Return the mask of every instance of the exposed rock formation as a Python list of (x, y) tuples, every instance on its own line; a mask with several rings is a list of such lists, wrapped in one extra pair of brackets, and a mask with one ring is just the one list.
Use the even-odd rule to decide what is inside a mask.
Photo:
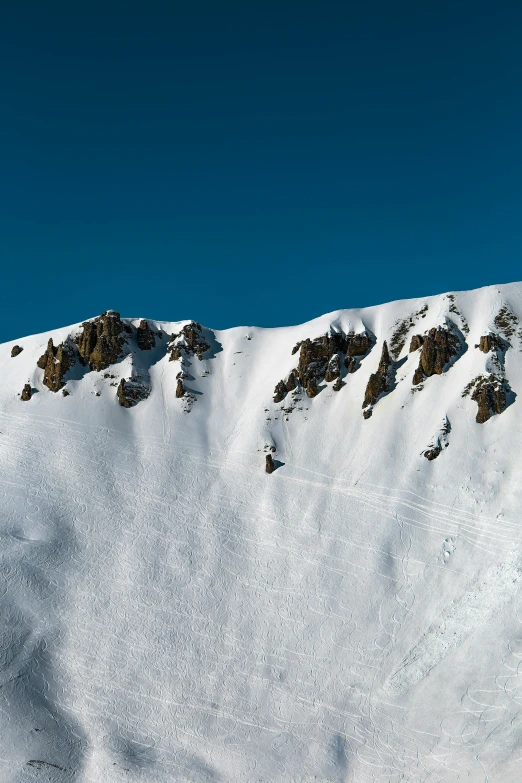
[(30, 384), (26, 383), (21, 393), (21, 400), (24, 401), (29, 401), (32, 397), (32, 388)]
[(84, 365), (89, 365), (91, 370), (98, 371), (106, 369), (112, 364), (116, 363), (119, 358), (128, 335), (132, 333), (131, 328), (122, 322), (119, 313), (109, 310), (94, 319), (83, 323), (81, 332), (76, 339), (80, 361)]
[(51, 391), (56, 393), (65, 386), (65, 382), (64, 377), (70, 367), (75, 364), (75, 359), (73, 347), (67, 343), (63, 343), (54, 348), (53, 339), (49, 339), (47, 348), (45, 352), (37, 361), (37, 366), (44, 371), (43, 384)]
[(506, 382), (493, 375), (479, 377), (471, 398), (478, 404), (478, 409), (476, 419), (477, 423), (484, 423), (490, 419), (493, 414), (500, 414), (507, 408), (506, 387)]
[(117, 389), (117, 398), (120, 405), (126, 408), (131, 408), (141, 401), (145, 400), (150, 395), (150, 387), (138, 379), (134, 378), (128, 379), (121, 379)]
[[(274, 392), (274, 402), (281, 402), (288, 392), (294, 390), (299, 383), (310, 398), (317, 395), (319, 391), (318, 386), (323, 380), (328, 383), (338, 380), (341, 375), (341, 361), (344, 356), (344, 363), (349, 372), (354, 372), (358, 367), (357, 357), (362, 357), (373, 347), (373, 340), (370, 334), (365, 331), (359, 334), (351, 333), (346, 335), (341, 331), (332, 331), (312, 340), (308, 338), (296, 344), (292, 350), (292, 354), (299, 352), (299, 359), (297, 368), (293, 369), (289, 375), (287, 381), (279, 381)], [(338, 385), (336, 391), (341, 388), (342, 384)]]
[(306, 383), (305, 390), (309, 398), (316, 397), (319, 392), (316, 379), (311, 377)]
[(211, 349), (211, 345), (204, 340), (202, 324), (195, 322), (190, 322), (177, 334), (172, 334), (171, 339), (167, 347), (167, 351), (170, 355), (169, 361), (174, 361), (186, 357), (196, 355), (199, 360), (203, 359), (203, 354)]
[(291, 371), (287, 379), (285, 384), (287, 391), (292, 391), (296, 389), (297, 385), (297, 381), (295, 371)]
[(275, 464), (273, 458), (271, 454), (267, 454), (266, 456), (265, 467), (266, 473), (271, 474), (275, 469)]
[(518, 318), (511, 310), (508, 305), (504, 305), (496, 316), (494, 320), (495, 325), (504, 336), (507, 339), (514, 336), (519, 322)]
[(420, 335), (413, 335), (410, 342), (409, 353), (413, 352), (421, 348), (424, 342), (424, 338)]
[(149, 327), (148, 320), (142, 319), (137, 329), (137, 339), (138, 347), (142, 350), (150, 350), (156, 346), (156, 336), (154, 331)]
[(340, 391), (344, 384), (340, 377), (338, 377), (332, 387), (335, 392)]
[(366, 388), (365, 395), (362, 407), (367, 408), (374, 405), (381, 396), (391, 390), (393, 382), (393, 364), (388, 349), (386, 341), (384, 341), (380, 361), (376, 373), (371, 374)]
[(449, 363), (458, 353), (460, 345), (459, 338), (447, 327), (440, 327), (430, 329), (428, 333), (423, 336), (422, 348), (420, 356), (419, 365), (413, 377), (413, 385), (421, 384), (426, 377), (430, 377), (435, 374), (442, 374), (445, 368)]
[(481, 351), (486, 354), (492, 351), (505, 351), (507, 347), (499, 336), (493, 333), (488, 334), (480, 337), (479, 344), (474, 346)]
[(180, 377), (177, 381), (176, 392), (175, 391), (176, 398), (181, 398), (185, 395), (185, 390), (182, 379)]
[(332, 382), (340, 377), (340, 363), (339, 354), (333, 354), (328, 363), (325, 375), (325, 382)]
[(11, 357), (13, 358), (17, 356), (23, 351), (23, 347), (22, 347), (18, 345), (14, 345), (11, 351)]
[(285, 397), (288, 391), (287, 384), (282, 380), (276, 384), (274, 391), (274, 395), (273, 399), (275, 403), (281, 402)]

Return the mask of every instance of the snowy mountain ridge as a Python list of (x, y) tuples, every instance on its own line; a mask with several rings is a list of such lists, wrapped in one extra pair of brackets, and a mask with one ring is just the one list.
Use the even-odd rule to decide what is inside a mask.
[(0, 345), (0, 406), (2, 571), (4, 624), (0, 656), (1, 779), (8, 781), (397, 781), (513, 781), (521, 775), (522, 729), (519, 665), (522, 655), (520, 581), (522, 576), (521, 503), (522, 282), (327, 314), (303, 325), (273, 329), (241, 327), (217, 332), (190, 320), (172, 323), (122, 317), (112, 310), (82, 323)]

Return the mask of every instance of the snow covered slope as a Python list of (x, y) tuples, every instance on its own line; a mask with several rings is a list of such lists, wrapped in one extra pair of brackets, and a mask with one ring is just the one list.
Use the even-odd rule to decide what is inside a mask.
[[(0, 346), (0, 507), (1, 511), (0, 778), (5, 783), (28, 781), (193, 781), (510, 782), (522, 779), (522, 397), (522, 283), (331, 313), (301, 326), (277, 329), (240, 327), (220, 332), (180, 323), (141, 322), (104, 315), (108, 337), (92, 335), (100, 320), (26, 338)], [(313, 341), (327, 333), (329, 383)], [(450, 350), (434, 373), (418, 370), (436, 364), (439, 336)], [(362, 408), (371, 374), (375, 399)], [(276, 471), (265, 473), (266, 454), (272, 454)], [(481, 405), (487, 421), (475, 421)]]

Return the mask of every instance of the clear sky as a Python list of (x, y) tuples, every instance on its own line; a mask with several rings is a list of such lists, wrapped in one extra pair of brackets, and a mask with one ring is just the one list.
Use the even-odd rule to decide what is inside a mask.
[(0, 50), (2, 109), (0, 128), (0, 250), (3, 265), (0, 341), (75, 322), (113, 307), (124, 315), (174, 320), (193, 318), (215, 328), (253, 324), (268, 326), (296, 323), (335, 309), (522, 279), (522, 1), (400, 0), (301, 0), (184, 1), (24, 2), (2, 3)]

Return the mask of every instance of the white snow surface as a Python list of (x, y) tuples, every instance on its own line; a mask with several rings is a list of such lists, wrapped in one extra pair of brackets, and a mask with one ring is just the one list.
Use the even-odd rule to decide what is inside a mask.
[[(115, 382), (129, 375), (130, 355), (104, 374), (72, 368), (66, 397), (46, 390), (36, 362), (52, 336), (55, 345), (78, 332), (80, 324), (0, 345), (0, 529), (1, 533), (0, 780), (6, 783), (31, 781), (155, 781), (349, 781), (354, 783), (437, 782), (506, 783), (522, 779), (522, 397), (484, 424), (475, 423), (477, 404), (460, 395), (468, 382), (485, 371), (488, 358), (474, 347), (504, 304), (522, 321), (522, 282), (456, 293), (454, 302), (445, 295), (331, 313), (303, 325), (273, 329), (241, 327), (215, 332), (218, 349), (200, 362), (194, 357), (186, 385), (196, 398), (190, 412), (175, 394), (178, 363), (167, 361), (166, 342), (184, 323), (148, 322), (165, 337), (153, 351), (133, 354), (150, 372), (152, 395), (129, 410), (117, 405)], [(287, 415), (272, 400), (274, 385), (298, 363), (291, 351), (297, 341), (322, 335), (330, 328), (373, 332), (377, 344), (337, 394), (329, 383)], [(410, 337), (447, 319), (460, 329), (468, 323), (467, 350), (446, 373), (426, 379), (423, 390), (411, 393), (419, 353), (407, 354)], [(395, 389), (376, 403), (371, 419), (362, 419), (363, 390), (397, 324), (428, 304), (408, 334)], [(522, 396), (522, 339), (519, 325), (506, 354), (506, 375), (514, 392)], [(437, 438), (446, 417), (452, 426), (441, 455), (430, 462), (421, 453)], [(280, 466), (271, 476), (264, 472), (266, 447), (274, 445)], [(27, 381), (37, 390), (27, 403), (18, 396)], [(14, 343), (25, 350), (11, 359)]]

